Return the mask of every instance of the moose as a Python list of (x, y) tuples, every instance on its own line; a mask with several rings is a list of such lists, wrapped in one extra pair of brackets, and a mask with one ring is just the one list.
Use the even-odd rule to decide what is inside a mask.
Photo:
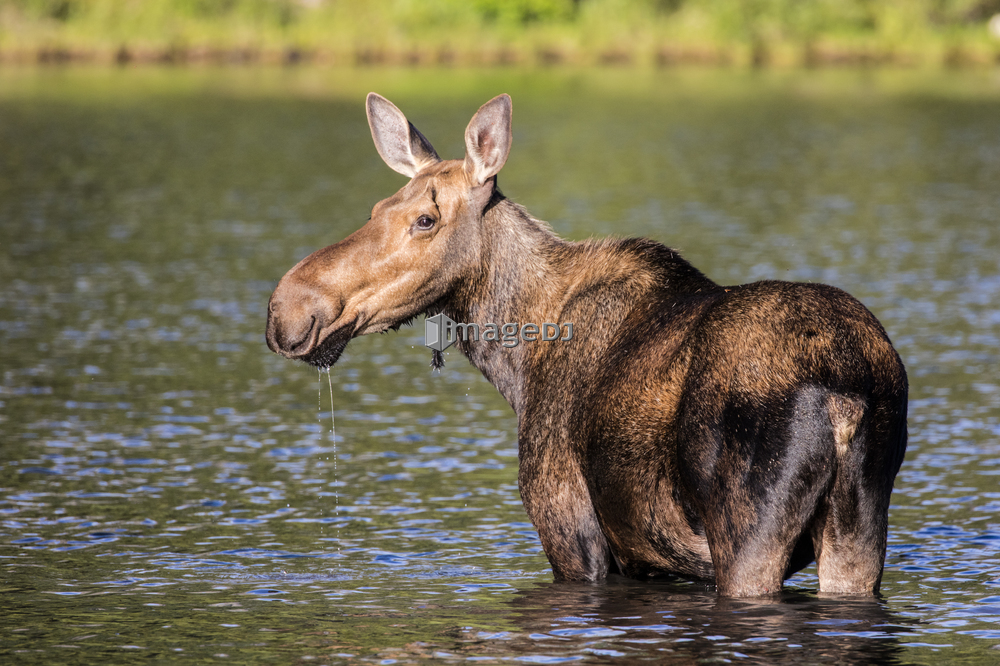
[(319, 367), (333, 367), (351, 338), (397, 328), (422, 314), (482, 325), (491, 322), (574, 322), (576, 333), (571, 341), (507, 346), (484, 340), (460, 339), (456, 346), (505, 398), (518, 417), (519, 490), (557, 581), (599, 581), (611, 574), (640, 579), (673, 574), (714, 583), (719, 596), (756, 597), (779, 594), (784, 580), (816, 560), (820, 594), (872, 596), (879, 592), (886, 550), (890, 493), (906, 449), (907, 378), (902, 362), (879, 321), (857, 300), (837, 288), (820, 284), (765, 281), (728, 287), (716, 284), (667, 246), (644, 238), (567, 241), (500, 192), (496, 180), (512, 146), (512, 102), (505, 93), (482, 105), (465, 130), (465, 159), (445, 161), (393, 103), (372, 92), (367, 99), (367, 115), (376, 150), (389, 167), (411, 179), (400, 191), (376, 204), (367, 223), (343, 240), (307, 256), (284, 275), (269, 300), (266, 339), (271, 351)]

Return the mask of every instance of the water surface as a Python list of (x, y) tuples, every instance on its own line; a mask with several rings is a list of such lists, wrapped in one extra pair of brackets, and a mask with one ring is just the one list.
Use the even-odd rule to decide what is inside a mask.
[[(1000, 658), (1000, 186), (1000, 81), (993, 72), (812, 72), (775, 74), (687, 71), (146, 70), (23, 70), (0, 71), (0, 600), (0, 655), (13, 662), (122, 662), (136, 659), (412, 663), (421, 661), (628, 662), (753, 661), (928, 663), (990, 663)], [(907, 365), (911, 381), (910, 446), (894, 492), (883, 599), (869, 602), (820, 599), (814, 567), (794, 577), (781, 601), (718, 601), (710, 587), (685, 580), (556, 586), (517, 492), (515, 416), (495, 390), (455, 352), (439, 375), (430, 371), (419, 327), (353, 341), (332, 375), (335, 442), (327, 377), (269, 353), (262, 339), (267, 298), (280, 276), (301, 257), (352, 232), (405, 180), (382, 164), (371, 143), (362, 106), (368, 89), (392, 98), (447, 158), (461, 156), (464, 125), (482, 102), (505, 90), (514, 97), (514, 149), (500, 180), (504, 191), (572, 240), (611, 234), (649, 236), (674, 247), (723, 284), (770, 278), (828, 282), (854, 293), (882, 320)]]

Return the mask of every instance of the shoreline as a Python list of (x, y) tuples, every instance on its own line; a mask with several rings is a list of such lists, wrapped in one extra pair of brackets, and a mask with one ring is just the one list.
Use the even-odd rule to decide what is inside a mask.
[(610, 48), (585, 52), (543, 45), (532, 49), (505, 47), (479, 50), (362, 48), (334, 51), (320, 48), (239, 46), (235, 47), (185, 46), (133, 47), (124, 44), (113, 49), (64, 46), (44, 46), (0, 51), (0, 67), (91, 65), (126, 67), (135, 66), (196, 66), (315, 65), (337, 67), (454, 67), (567, 66), (640, 67), (775, 68), (779, 69), (858, 67), (901, 68), (933, 67), (954, 68), (1000, 68), (1000, 50), (956, 46), (918, 51), (885, 47), (856, 47), (832, 44), (769, 44), (718, 46), (665, 45), (653, 48)]
[(913, 67), (992, 67), (1000, 65), (1000, 0), (965, 0), (943, 4), (940, 0), (867, 0), (854, 2), (804, 3), (800, 0), (775, 0), (753, 3), (742, 0), (369, 0), (225, 0), (16, 0), (0, 5), (0, 66), (36, 64), (179, 65), (315, 64), (337, 66), (594, 66), (607, 67), (695, 65), (712, 67), (775, 68), (862, 66)]

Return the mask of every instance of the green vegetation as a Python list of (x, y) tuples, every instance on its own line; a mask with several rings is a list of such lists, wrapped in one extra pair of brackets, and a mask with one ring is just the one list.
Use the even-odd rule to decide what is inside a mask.
[(59, 61), (73, 59), (113, 62), (149, 61), (292, 62), (309, 59), (340, 64), (495, 64), (534, 63), (615, 64), (686, 63), (784, 66), (834, 64), (987, 64), (1000, 62), (1000, 17), (1000, 0), (0, 0), (0, 58), (8, 62)]

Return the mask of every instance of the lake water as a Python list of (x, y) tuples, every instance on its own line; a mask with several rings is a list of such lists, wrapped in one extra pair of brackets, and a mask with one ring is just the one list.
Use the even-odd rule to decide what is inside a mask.
[[(999, 663), (1000, 649), (1000, 76), (997, 72), (860, 71), (773, 73), (667, 70), (119, 70), (0, 69), (0, 653), (4, 662), (232, 661), (241, 663), (604, 662)], [(516, 418), (497, 392), (454, 350), (441, 373), (431, 372), (420, 326), (353, 341), (329, 378), (270, 353), (264, 344), (265, 303), (276, 282), (299, 258), (350, 233), (406, 179), (384, 167), (371, 142), (362, 103), (369, 89), (390, 97), (448, 158), (461, 156), (464, 125), (482, 102), (503, 91), (514, 99), (514, 148), (500, 181), (504, 192), (573, 240), (610, 234), (648, 236), (673, 246), (719, 283), (775, 278), (827, 282), (855, 294), (882, 320), (907, 366), (911, 383), (909, 449), (895, 487), (882, 599), (868, 602), (820, 599), (814, 566), (793, 577), (781, 601), (720, 601), (705, 584), (680, 580), (556, 586), (516, 490)]]

